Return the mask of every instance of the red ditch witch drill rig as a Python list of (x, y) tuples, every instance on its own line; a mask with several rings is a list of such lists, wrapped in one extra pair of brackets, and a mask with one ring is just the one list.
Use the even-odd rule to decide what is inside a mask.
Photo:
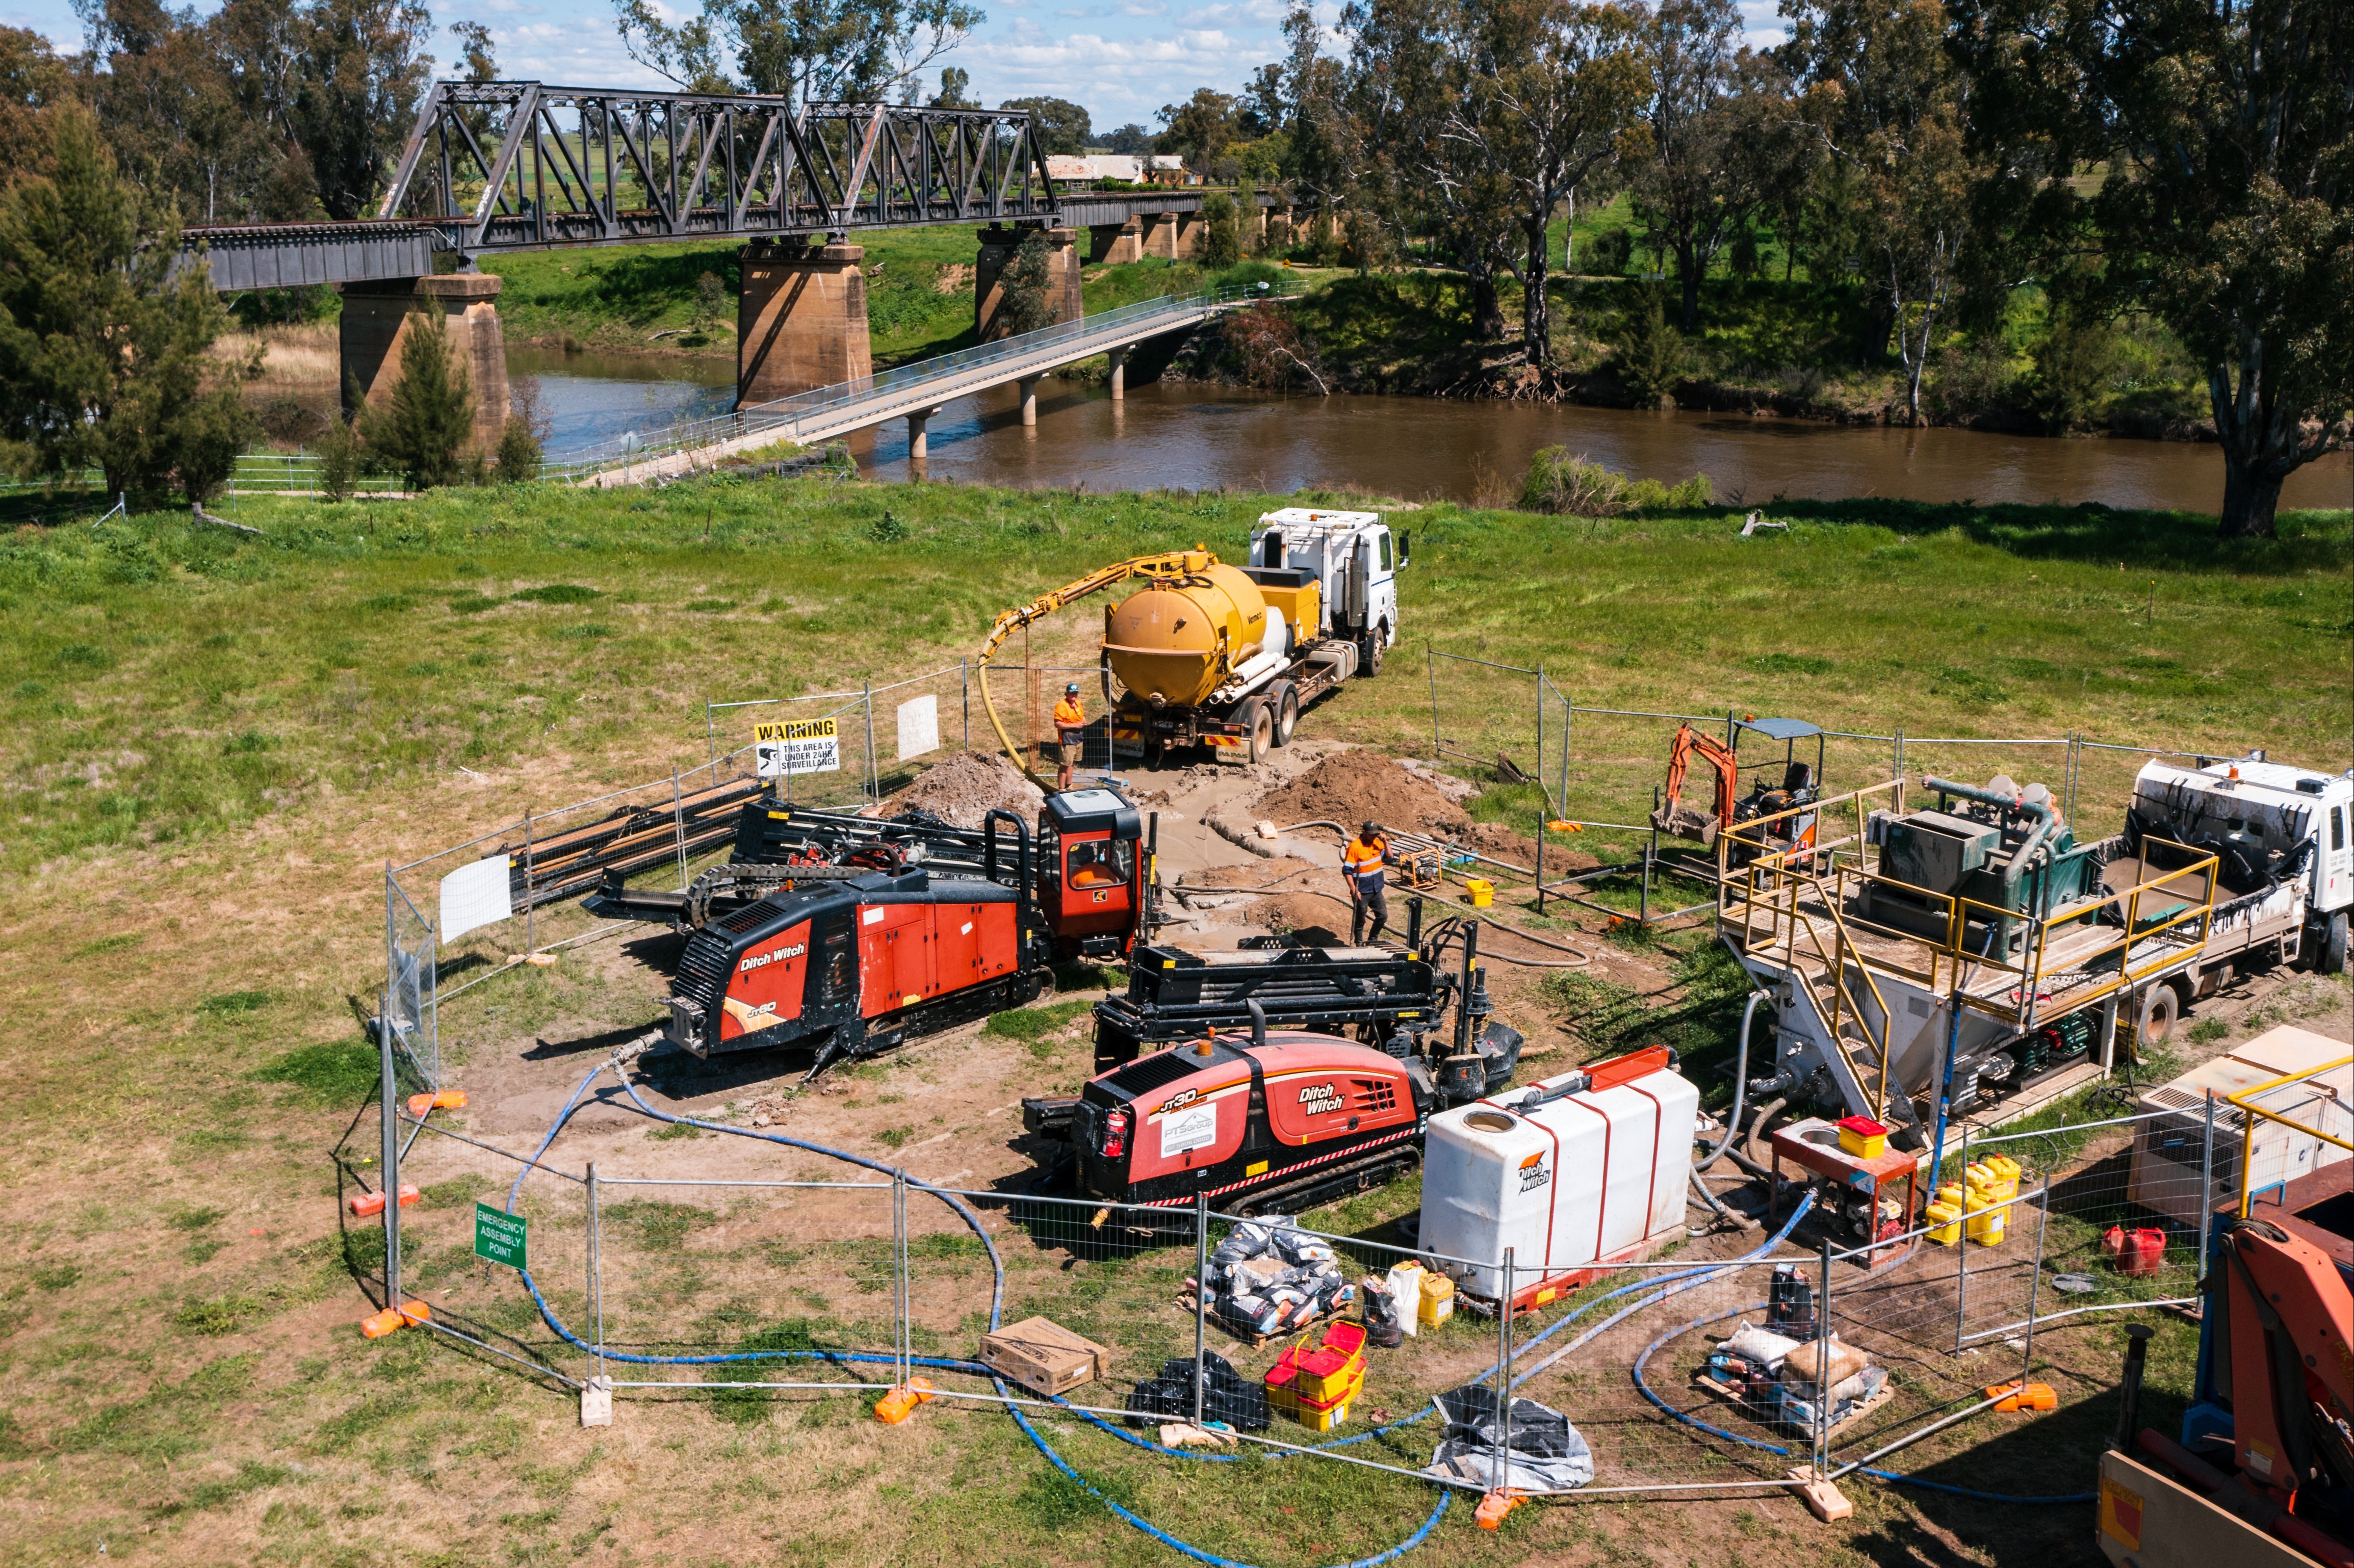
[[(1523, 1036), (1494, 1018), (1477, 957), (1478, 923), (1449, 918), (1424, 936), (1419, 898), (1409, 902), (1408, 948), (1283, 948), (1199, 954), (1145, 945), (1132, 954), (1129, 992), (1097, 1004), (1098, 1072), (1079, 1097), (1024, 1099), (1024, 1128), (1039, 1138), (1049, 1185), (1067, 1179), (1085, 1196), (1172, 1209), (1189, 1208), (1202, 1193), (1228, 1213), (1293, 1212), (1384, 1181), (1419, 1160), (1427, 1114), (1500, 1090), (1514, 1074)], [(1448, 974), (1437, 959), (1447, 945), (1460, 946), (1459, 968)]]
[(976, 832), (915, 811), (887, 821), (808, 810), (769, 797), (743, 806), (732, 861), (706, 871), (684, 892), (634, 891), (614, 874), (585, 903), (599, 916), (664, 923), (686, 936), (673, 977), (665, 1037), (698, 1056), (809, 1043), (816, 1048), (810, 1078), (838, 1059), (873, 1054), (924, 1034), (1036, 1000), (1057, 960), (1127, 955), (1147, 913), (1151, 844), (1142, 842), (1139, 811), (1110, 789), (1091, 789), (1050, 795), (1040, 810), (1036, 839), (1014, 812), (994, 809)]

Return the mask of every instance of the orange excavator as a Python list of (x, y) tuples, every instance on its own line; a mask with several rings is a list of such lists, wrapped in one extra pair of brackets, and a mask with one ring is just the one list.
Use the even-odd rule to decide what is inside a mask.
[[(1652, 824), (1659, 832), (1712, 846), (1723, 825), (1733, 818), (1738, 789), (1737, 756), (1732, 748), (1685, 723), (1677, 731), (1671, 748), (1665, 787), (1665, 802), (1652, 814)], [(1681, 793), (1691, 758), (1696, 753), (1714, 769), (1716, 783), (1713, 812), (1705, 812), (1681, 803)]]

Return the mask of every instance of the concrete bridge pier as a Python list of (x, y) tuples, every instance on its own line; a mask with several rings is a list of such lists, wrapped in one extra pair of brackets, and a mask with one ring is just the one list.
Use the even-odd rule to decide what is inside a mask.
[(1037, 424), (1036, 390), (1041, 376), (1032, 376), (1020, 379), (1017, 384), (1020, 397), (1021, 422), (1024, 427), (1034, 427)]
[(975, 274), (977, 342), (986, 343), (1008, 334), (997, 322), (1004, 296), (1000, 278), (1030, 232), (1042, 233), (1048, 251), (1048, 325), (1079, 319), (1084, 313), (1079, 260), (1076, 247), (1076, 230), (1071, 228), (1023, 229), (992, 225), (981, 230)]
[(1123, 345), (1108, 351), (1109, 393), (1111, 400), (1116, 403), (1124, 400), (1124, 373), (1126, 358), (1134, 345)]
[(1087, 258), (1088, 264), (1121, 264), (1141, 260), (1143, 254), (1142, 223), (1137, 217), (1131, 217), (1119, 224), (1090, 227), (1090, 252)]
[(755, 241), (742, 251), (738, 319), (738, 405), (766, 402), (872, 375), (872, 353), (861, 246), (843, 244), (816, 246)]
[(400, 379), (401, 351), (419, 318), (440, 317), (453, 365), (465, 370), (475, 403), (471, 440), (485, 455), (495, 450), (511, 411), (511, 392), (496, 303), (504, 281), (494, 274), (456, 273), (342, 284), (343, 303), (339, 331), (340, 378), (346, 396), (355, 382), (364, 406), (382, 406)]

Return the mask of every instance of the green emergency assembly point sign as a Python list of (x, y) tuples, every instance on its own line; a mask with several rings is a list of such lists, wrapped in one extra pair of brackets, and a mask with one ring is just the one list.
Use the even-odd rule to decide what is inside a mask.
[(521, 1269), (526, 1266), (527, 1221), (523, 1215), (508, 1213), (478, 1201), (475, 1209), (474, 1253), (486, 1260)]

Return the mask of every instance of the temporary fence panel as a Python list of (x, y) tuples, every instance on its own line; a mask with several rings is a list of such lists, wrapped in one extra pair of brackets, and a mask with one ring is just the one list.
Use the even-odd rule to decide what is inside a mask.
[(434, 925), (418, 911), (388, 868), (386, 880), (387, 980), (380, 1022), (428, 1086), (439, 1087), (441, 1082), (437, 1005), (438, 963)]

